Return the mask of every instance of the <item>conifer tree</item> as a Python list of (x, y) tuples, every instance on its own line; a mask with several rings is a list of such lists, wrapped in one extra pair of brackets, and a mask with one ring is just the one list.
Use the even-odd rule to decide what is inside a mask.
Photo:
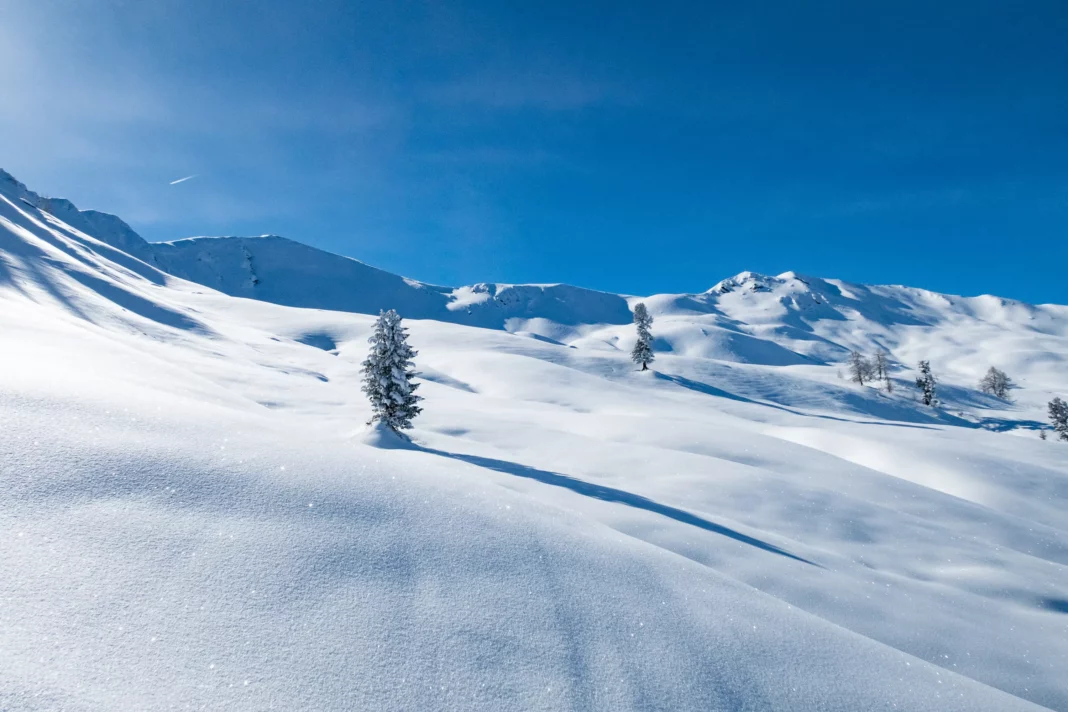
[(923, 360), (919, 362), (920, 375), (916, 380), (916, 386), (922, 391), (922, 402), (928, 406), (933, 406), (937, 404), (936, 393), (936, 380), (931, 371), (929, 361)]
[(637, 340), (632, 351), (632, 359), (636, 364), (640, 364), (642, 371), (648, 370), (648, 364), (654, 361), (654, 355), (652, 349), (652, 336), (650, 330), (653, 320), (644, 303), (639, 302), (634, 308), (634, 321), (637, 331)]
[(415, 376), (413, 358), (418, 354), (407, 342), (407, 331), (402, 325), (402, 320), (396, 310), (380, 311), (373, 334), (368, 340), (371, 348), (367, 358), (363, 363), (364, 379), (362, 389), (371, 402), (373, 415), (370, 422), (382, 422), (393, 430), (398, 431), (411, 428), (411, 420), (423, 410), (417, 404), (422, 398), (413, 393), (420, 385), (411, 381)]
[(1048, 413), (1053, 429), (1058, 434), (1059, 440), (1068, 441), (1068, 404), (1059, 397), (1055, 397), (1048, 403)]

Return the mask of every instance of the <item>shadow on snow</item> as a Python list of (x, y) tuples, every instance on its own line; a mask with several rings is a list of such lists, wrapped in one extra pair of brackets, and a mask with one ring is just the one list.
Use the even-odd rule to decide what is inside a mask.
[[(744, 396), (738, 395), (704, 383), (680, 376), (655, 372), (655, 378), (673, 383), (678, 386), (711, 396), (724, 398), (743, 403), (768, 407), (795, 415), (842, 422), (924, 429), (934, 429), (932, 425), (902, 422), (898, 420), (877, 421), (869, 420), (860, 420), (802, 411), (772, 402), (755, 400)], [(954, 421), (960, 420), (953, 417)]]
[(602, 485), (593, 484), (573, 477), (508, 461), (465, 454), (448, 452), (420, 446), (420, 450), (432, 454), (457, 460), (506, 474), (533, 480), (549, 485), (563, 488), (584, 496), (608, 502), (620, 504), (661, 515), (679, 522), (721, 535), (764, 551), (814, 566), (820, 565), (771, 544), (677, 508), (622, 490)]

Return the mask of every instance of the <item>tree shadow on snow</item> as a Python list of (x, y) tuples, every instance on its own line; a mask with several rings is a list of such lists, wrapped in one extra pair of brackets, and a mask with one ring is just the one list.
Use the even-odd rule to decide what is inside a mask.
[(655, 377), (660, 380), (665, 380), (687, 389), (713, 396), (748, 404), (768, 407), (795, 415), (842, 422), (877, 425), (924, 429), (934, 429), (929, 425), (891, 421), (860, 420), (815, 413), (806, 412), (771, 402), (755, 400), (729, 392), (707, 384), (680, 376), (655, 372)]
[(937, 385), (939, 398), (945, 406), (950, 409), (995, 410), (1002, 411), (1012, 409), (1013, 401), (1000, 399), (991, 394), (984, 393), (976, 389), (941, 382)]
[(1037, 431), (1049, 428), (1048, 423), (1032, 420), (1016, 420), (1000, 418), (983, 417), (973, 426), (994, 432), (1006, 432), (1021, 429)]
[(1068, 614), (1068, 599), (1054, 598), (1043, 598), (1039, 600), (1039, 607), (1045, 610), (1063, 614)]
[[(999, 432), (1006, 432), (1018, 429), (1039, 431), (1047, 426), (1042, 421), (992, 417), (981, 417), (977, 420), (961, 417), (952, 412), (953, 408), (949, 407), (932, 410), (930, 415), (923, 414), (930, 424), (902, 421), (906, 417), (917, 417), (916, 413), (892, 407), (884, 413), (885, 421), (847, 418), (802, 411), (772, 402), (756, 400), (735, 394), (707, 384), (680, 376), (655, 372), (655, 378), (701, 393), (742, 403), (768, 407), (795, 415), (849, 423), (920, 429), (936, 429), (936, 425), (946, 425)], [(991, 408), (990, 403), (997, 403), (1004, 407), (1012, 405), (994, 397), (972, 394), (973, 399), (984, 408)], [(845, 399), (846, 404), (859, 397), (854, 394), (846, 394)], [(873, 404), (855, 402), (853, 406), (859, 409), (863, 404), (871, 408)], [(965, 391), (958, 387), (956, 391)]]
[(624, 505), (656, 514), (738, 541), (761, 550), (814, 566), (818, 564), (761, 540), (708, 520), (686, 511), (619, 489), (591, 483), (569, 476), (508, 461), (459, 453), (455, 453), (419, 446), (419, 449), (427, 453), (449, 458), (506, 474), (533, 480), (549, 485), (566, 489), (578, 494), (600, 500)]

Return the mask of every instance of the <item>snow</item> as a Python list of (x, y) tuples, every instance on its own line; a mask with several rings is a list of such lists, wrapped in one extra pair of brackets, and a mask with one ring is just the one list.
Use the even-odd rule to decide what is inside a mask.
[(173, 275), (208, 286), (230, 295), (257, 299), (282, 305), (373, 314), (393, 308), (410, 318), (434, 319), (500, 329), (510, 319), (545, 318), (561, 324), (628, 323), (631, 315), (624, 297), (565, 285), (516, 285), (482, 284), (456, 289), (425, 284), (371, 267), (354, 259), (338, 256), (275, 235), (256, 237), (192, 238), (150, 245), (148, 262)]
[(374, 421), (363, 428), (355, 437), (362, 444), (381, 449), (417, 449), (407, 437), (380, 421)]
[[(161, 246), (136, 243), (114, 219), (88, 220), (0, 174), (0, 611), (0, 710), (281, 709), (1068, 710), (1068, 446), (1036, 437), (1049, 397), (1067, 394), (1068, 307), (941, 295), (904, 287), (858, 285), (786, 273), (772, 278), (745, 272), (702, 295), (618, 296), (561, 285), (429, 286), (279, 238), (198, 238)], [(397, 307), (412, 332), (425, 407), (406, 443), (366, 424), (371, 411), (359, 388), (374, 313)], [(850, 349), (888, 351), (898, 387), (893, 396), (837, 378)], [(630, 307), (641, 300), (654, 316), (655, 372), (635, 372)], [(944, 408), (924, 408), (910, 384), (919, 358), (931, 359)], [(1010, 404), (978, 392), (975, 384), (992, 364), (1018, 383)]]

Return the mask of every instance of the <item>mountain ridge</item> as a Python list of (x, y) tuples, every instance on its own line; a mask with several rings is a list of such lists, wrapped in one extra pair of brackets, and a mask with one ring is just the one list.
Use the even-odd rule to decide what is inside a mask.
[[(5, 172), (0, 172), (0, 187), (10, 198), (42, 212), (159, 272), (231, 295), (294, 307), (371, 314), (393, 307), (406, 317), (503, 330), (574, 347), (607, 350), (629, 349), (633, 303), (644, 301), (657, 322), (657, 350), (665, 353), (775, 366), (842, 363), (852, 350), (907, 352), (910, 328), (937, 330), (946, 324), (965, 325), (990, 344), (1003, 337), (1005, 330), (1031, 332), (1060, 341), (1068, 337), (1068, 305), (1036, 305), (991, 295), (968, 297), (897, 285), (866, 285), (787, 272), (772, 276), (746, 271), (719, 281), (703, 293), (688, 294), (623, 295), (564, 284), (519, 284), (485, 283), (452, 287), (418, 281), (278, 235), (212, 237), (202, 236), (155, 243), (147, 242), (118, 217), (95, 211), (80, 211), (69, 199), (43, 198)], [(145, 277), (145, 271), (127, 259), (127, 266)]]
[[(280, 241), (341, 260), (354, 262), (369, 269), (398, 277), (413, 285), (438, 291), (479, 290), (494, 287), (498, 290), (517, 287), (534, 287), (541, 288), (562, 287), (634, 299), (640, 296), (589, 288), (561, 282), (527, 283), (481, 282), (453, 287), (438, 285), (389, 272), (353, 257), (324, 250), (292, 238), (272, 233), (255, 236), (222, 236), (200, 235), (155, 242), (147, 241), (117, 215), (90, 209), (82, 210), (66, 198), (46, 197), (32, 191), (7, 171), (0, 169), (0, 185), (14, 186), (20, 198), (25, 198), (32, 206), (46, 211), (70, 225), (108, 244), (138, 256), (159, 259), (160, 252), (177, 251), (197, 246), (234, 241), (251, 244), (263, 241)], [(746, 270), (725, 278), (703, 292), (652, 294), (648, 298), (666, 295), (687, 296), (731, 292), (734, 288), (767, 291), (767, 285), (795, 280), (810, 286), (812, 282), (834, 284), (910, 290), (951, 299), (978, 299), (992, 297), (1006, 303), (1038, 307), (1066, 305), (1054, 303), (1037, 304), (989, 293), (968, 296), (942, 292), (898, 283), (874, 284), (850, 282), (834, 278), (826, 278), (789, 271), (774, 276)], [(169, 266), (178, 269), (173, 261)]]

